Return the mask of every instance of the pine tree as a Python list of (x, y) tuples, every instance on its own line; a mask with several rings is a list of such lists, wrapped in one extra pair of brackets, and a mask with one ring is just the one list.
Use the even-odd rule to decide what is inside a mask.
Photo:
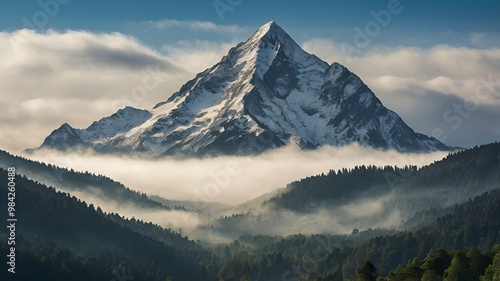
[(356, 272), (357, 276), (356, 281), (376, 281), (376, 280), (378, 276), (376, 267), (369, 261), (366, 261), (362, 266), (356, 269)]

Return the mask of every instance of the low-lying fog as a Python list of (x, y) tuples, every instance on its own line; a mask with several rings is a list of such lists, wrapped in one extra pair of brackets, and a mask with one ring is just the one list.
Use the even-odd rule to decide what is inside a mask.
[[(147, 160), (124, 156), (107, 156), (92, 154), (66, 154), (49, 151), (39, 151), (28, 156), (28, 158), (80, 171), (87, 171), (97, 174), (102, 174), (121, 182), (129, 188), (168, 199), (178, 200), (219, 202), (234, 206), (286, 186), (290, 182), (306, 177), (327, 172), (331, 169), (351, 168), (357, 165), (396, 166), (412, 165), (423, 166), (445, 157), (447, 152), (438, 152), (423, 154), (407, 154), (394, 151), (382, 151), (355, 145), (341, 147), (326, 147), (311, 151), (303, 151), (294, 146), (290, 146), (252, 157), (227, 156), (201, 159), (186, 159), (182, 160), (167, 158), (156, 160)], [(266, 208), (260, 208), (260, 201), (211, 213), (189, 212), (180, 210), (166, 211), (156, 211), (146, 210), (100, 199), (99, 192), (81, 192), (69, 191), (72, 195), (100, 207), (106, 212), (114, 212), (129, 218), (133, 217), (158, 224), (179, 231), (193, 239), (208, 239), (219, 242), (230, 241), (242, 233), (257, 234), (286, 235), (296, 233), (308, 234), (319, 233), (350, 233), (353, 228), (364, 229), (368, 228), (396, 226), (403, 219), (397, 210), (388, 210), (380, 207), (391, 197), (367, 198), (338, 207), (320, 210), (306, 215), (287, 211), (267, 212)], [(246, 214), (236, 218), (220, 219), (221, 214), (229, 216), (234, 213)], [(246, 213), (252, 207), (251, 215)]]
[(331, 169), (352, 168), (357, 165), (374, 165), (378, 166), (391, 165), (413, 165), (422, 166), (443, 158), (448, 153), (444, 152), (438, 152), (423, 154), (407, 154), (394, 151), (382, 151), (355, 145), (340, 147), (325, 147), (310, 151), (303, 151), (293, 146), (286, 147), (253, 157), (224, 156), (215, 158), (178, 160), (169, 158), (158, 160), (145, 160), (122, 156), (106, 156), (91, 154), (64, 154), (51, 151), (39, 151), (26, 157), (31, 159), (53, 164), (62, 167), (72, 168), (77, 171), (87, 171), (97, 174), (102, 174), (120, 182), (132, 189), (174, 200), (203, 201), (220, 202), (231, 205), (236, 205), (282, 187), (291, 182), (306, 177), (327, 172)]

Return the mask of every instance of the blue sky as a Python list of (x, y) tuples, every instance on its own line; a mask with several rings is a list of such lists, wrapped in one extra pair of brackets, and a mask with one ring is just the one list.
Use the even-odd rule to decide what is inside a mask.
[[(68, 29), (98, 32), (118, 32), (134, 36), (146, 44), (158, 49), (164, 44), (195, 38), (203, 40), (224, 41), (245, 40), (255, 29), (269, 21), (274, 20), (283, 27), (299, 42), (318, 37), (331, 39), (337, 42), (352, 43), (356, 27), (364, 28), (373, 18), (369, 12), (387, 9), (388, 1), (359, 0), (355, 1), (300, 1), (280, 0), (274, 1), (252, 0), (215, 0), (170, 1), (86, 0), (60, 0), (58, 12), (50, 16), (41, 29), (53, 29), (63, 31)], [(440, 44), (489, 48), (499, 44), (499, 40), (490, 39), (480, 43), (470, 41), (470, 35), (476, 33), (492, 34), (500, 32), (500, 0), (479, 1), (449, 0), (438, 1), (428, 0), (400, 0), (402, 12), (393, 16), (389, 25), (383, 29), (380, 35), (373, 39), (372, 43), (391, 46), (406, 45), (428, 47)], [(185, 21), (208, 21), (220, 25), (235, 25), (245, 28), (245, 32), (236, 34), (188, 32), (184, 30), (174, 29), (147, 32), (133, 24), (148, 21), (159, 21), (166, 19)], [(0, 29), (10, 31), (22, 28), (25, 24), (23, 18), (35, 22), (37, 13), (43, 10), (38, 1), (1, 0), (0, 5)], [(229, 8), (224, 13), (217, 12), (215, 6)], [(52, 3), (58, 0), (40, 0), (41, 3)], [(44, 19), (40, 17), (38, 21), (42, 23)]]

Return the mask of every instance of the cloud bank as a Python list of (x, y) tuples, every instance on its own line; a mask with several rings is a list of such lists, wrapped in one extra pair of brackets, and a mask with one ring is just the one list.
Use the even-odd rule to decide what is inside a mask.
[(172, 19), (163, 19), (159, 20), (154, 20), (138, 22), (129, 22), (128, 25), (135, 28), (141, 28), (145, 30), (149, 30), (164, 31), (170, 29), (176, 28), (187, 29), (193, 31), (209, 32), (224, 33), (240, 33), (246, 31), (246, 29), (236, 25), (226, 25), (216, 24), (212, 22), (204, 21), (184, 21)]
[[(107, 156), (91, 154), (64, 154), (52, 151), (38, 151), (28, 158), (77, 170), (106, 175), (132, 189), (171, 200), (176, 200), (175, 205), (184, 205), (189, 210), (197, 209), (202, 212), (182, 211), (159, 211), (139, 208), (132, 205), (102, 199), (98, 190), (81, 192), (70, 190), (63, 190), (87, 202), (101, 207), (102, 211), (118, 213), (126, 217), (150, 221), (177, 230), (181, 229), (193, 239), (207, 239), (218, 242), (231, 242), (242, 234), (287, 235), (297, 233), (307, 234), (318, 233), (350, 233), (353, 228), (363, 229), (381, 227), (396, 227), (405, 217), (398, 209), (394, 209), (388, 204), (393, 198), (393, 194), (367, 197), (352, 201), (347, 204), (319, 209), (307, 214), (296, 213), (285, 210), (275, 211), (263, 206), (262, 202), (270, 197), (268, 193), (274, 194), (291, 182), (313, 175), (326, 173), (331, 169), (353, 168), (358, 165), (396, 165), (400, 166), (409, 165), (423, 166), (446, 157), (445, 151), (426, 154), (410, 154), (393, 151), (382, 151), (354, 145), (339, 147), (325, 147), (312, 151), (303, 151), (292, 145), (252, 157), (243, 157), (229, 156), (201, 159), (186, 159), (182, 160), (167, 158), (156, 160), (136, 159), (124, 156)], [(246, 214), (227, 219), (218, 219), (233, 214)], [(221, 202), (226, 205), (210, 204), (204, 202)], [(186, 201), (206, 201), (195, 203)]]
[(37, 160), (80, 171), (88, 171), (98, 174), (103, 174), (121, 182), (132, 189), (174, 200), (203, 201), (220, 202), (233, 205), (247, 201), (281, 187), (293, 181), (316, 174), (326, 173), (331, 169), (352, 168), (357, 165), (374, 165), (378, 166), (391, 165), (415, 165), (422, 166), (443, 158), (448, 153), (438, 152), (427, 154), (413, 154), (399, 153), (395, 151), (382, 151), (355, 145), (340, 147), (325, 147), (312, 151), (303, 151), (294, 146), (289, 146), (254, 157), (242, 157), (230, 156), (201, 159), (190, 159), (182, 160), (165, 158), (160, 160), (147, 160), (124, 157), (95, 155), (63, 154), (50, 151), (41, 151), (27, 157)]

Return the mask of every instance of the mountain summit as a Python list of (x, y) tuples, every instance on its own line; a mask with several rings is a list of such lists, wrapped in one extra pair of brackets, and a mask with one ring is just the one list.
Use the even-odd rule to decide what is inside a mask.
[(361, 79), (339, 63), (328, 64), (317, 57), (304, 51), (276, 22), (270, 22), (257, 30), (251, 38), (233, 48), (214, 66), (198, 74), (184, 85), (166, 101), (158, 104), (151, 110), (143, 110), (127, 107), (110, 116), (93, 123), (89, 128), (81, 130), (72, 128), (66, 124), (54, 131), (45, 140), (41, 147), (63, 150), (80, 147), (89, 147), (102, 153), (123, 152), (151, 156), (178, 155), (189, 156), (254, 154), (293, 143), (303, 148), (314, 148), (325, 145), (339, 146), (355, 143), (365, 146), (409, 152), (448, 150), (453, 149), (433, 138), (414, 132), (397, 114), (383, 106), (381, 102)]

